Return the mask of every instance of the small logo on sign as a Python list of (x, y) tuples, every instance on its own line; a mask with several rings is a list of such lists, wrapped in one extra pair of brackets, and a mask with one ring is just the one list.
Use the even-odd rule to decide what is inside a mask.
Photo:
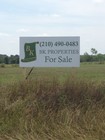
[(24, 57), (25, 55), (24, 59), (21, 59), (21, 62), (28, 62), (35, 61), (37, 59), (36, 52), (36, 44), (40, 43), (38, 42), (33, 42), (31, 43), (25, 43), (24, 46)]

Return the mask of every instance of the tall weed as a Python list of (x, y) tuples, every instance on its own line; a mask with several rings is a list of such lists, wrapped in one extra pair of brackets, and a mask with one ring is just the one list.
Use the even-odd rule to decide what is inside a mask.
[(26, 140), (24, 139), (31, 140), (76, 140), (74, 139), (81, 140), (104, 140), (105, 136), (105, 83), (99, 83), (77, 79), (76, 77), (69, 78), (62, 83), (58, 82), (60, 81), (54, 77), (53, 79), (49, 80), (41, 79), (31, 80), (27, 80), (16, 83), (10, 85), (0, 87), (0, 93), (1, 97), (0, 100), (0, 138), (4, 140)]

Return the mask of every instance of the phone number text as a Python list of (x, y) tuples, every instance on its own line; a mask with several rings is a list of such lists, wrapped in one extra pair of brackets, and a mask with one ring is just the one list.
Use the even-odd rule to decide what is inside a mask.
[(39, 42), (39, 46), (42, 47), (46, 47), (44, 46), (48, 47), (46, 46), (50, 47), (57, 46), (57, 47), (62, 46), (68, 46), (69, 48), (69, 46), (73, 47), (74, 46), (78, 46), (79, 44), (79, 42), (78, 41), (68, 42), (70, 41), (65, 42), (61, 41), (53, 42), (48, 41), (50, 42)]

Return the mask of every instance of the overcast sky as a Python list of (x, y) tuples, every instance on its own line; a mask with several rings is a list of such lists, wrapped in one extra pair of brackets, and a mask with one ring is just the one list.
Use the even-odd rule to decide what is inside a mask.
[(9, 55), (14, 54), (19, 54), (19, 37), (22, 36), (80, 36), (80, 53), (82, 54), (86, 52), (90, 53), (91, 48), (95, 48), (98, 52), (98, 53), (102, 53), (105, 54), (105, 0), (0, 0), (0, 54), (5, 54)]

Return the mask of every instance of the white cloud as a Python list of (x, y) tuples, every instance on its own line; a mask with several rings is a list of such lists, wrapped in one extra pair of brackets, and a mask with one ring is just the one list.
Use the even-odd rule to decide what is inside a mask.
[(62, 15), (56, 14), (52, 14), (52, 18), (53, 17), (57, 18), (61, 16)]
[(30, 29), (20, 28), (22, 29), (19, 29), (15, 32), (20, 33), (26, 33), (30, 31)]
[(43, 33), (39, 34), (36, 34), (36, 36), (49, 36), (49, 34), (47, 33)]
[(10, 34), (6, 33), (4, 33), (0, 32), (0, 37), (7, 37), (12, 36)]
[(94, 3), (103, 3), (105, 1), (103, 0), (93, 0)]
[[(51, 0), (29, 0), (31, 1), (25, 0), (17, 0), (5, 0), (1, 0), (0, 9), (0, 36), (1, 40), (0, 53), (2, 52), (11, 53), (18, 51), (19, 47), (19, 42), (18, 40), (20, 36), (61, 36), (59, 35), (64, 36), (64, 35), (71, 36), (80, 35), (81, 39), (81, 53), (85, 52), (91, 48), (91, 47), (95, 47), (98, 51), (98, 49), (102, 50), (102, 52), (105, 52), (105, 48), (104, 44), (105, 44), (104, 38), (105, 34), (105, 0)], [(7, 48), (8, 45), (8, 50)]]

